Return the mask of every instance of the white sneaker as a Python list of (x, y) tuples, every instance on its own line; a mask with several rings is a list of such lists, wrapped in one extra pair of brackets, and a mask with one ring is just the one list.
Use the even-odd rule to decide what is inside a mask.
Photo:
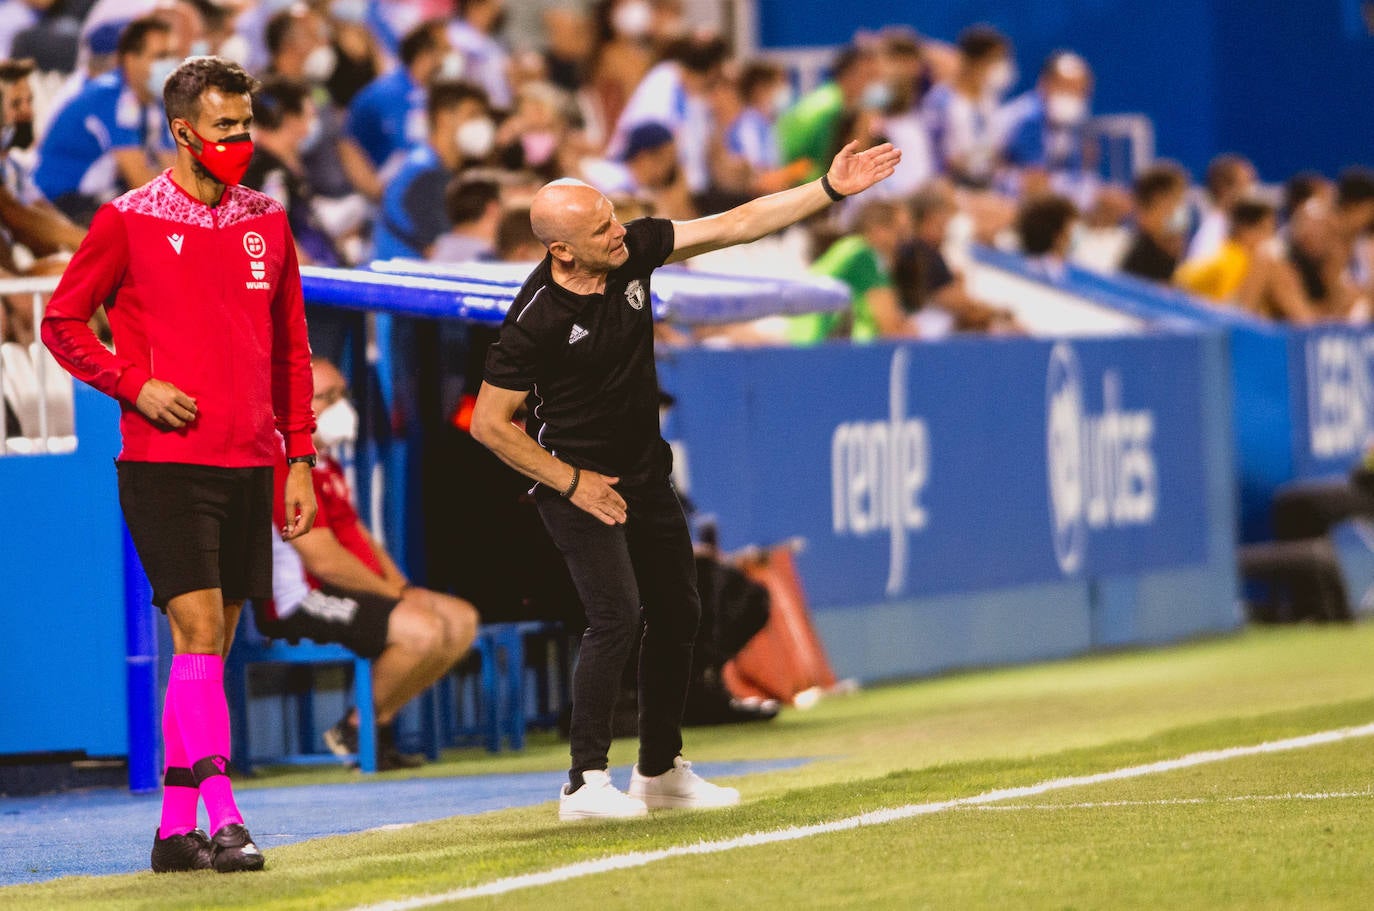
[(650, 777), (642, 775), (636, 765), (632, 775), (629, 794), (632, 798), (639, 798), (650, 808), (710, 809), (737, 805), (740, 801), (740, 795), (737, 789), (715, 785), (702, 778), (692, 771), (690, 762), (684, 760), (679, 756), (674, 759), (674, 767), (661, 775)]
[(607, 771), (593, 771), (583, 772), (584, 785), (575, 791), (570, 791), (570, 784), (564, 784), (560, 797), (559, 818), (563, 821), (639, 817), (647, 814), (646, 804), (641, 800), (627, 795), (614, 787)]

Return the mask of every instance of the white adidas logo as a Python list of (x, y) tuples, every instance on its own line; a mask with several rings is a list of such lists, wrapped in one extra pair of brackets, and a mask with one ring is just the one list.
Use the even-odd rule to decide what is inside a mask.
[(568, 342), (570, 345), (575, 343), (588, 336), (589, 331), (577, 324), (573, 324)]
[(166, 236), (169, 242), (178, 255), (182, 252), (182, 248), (184, 241), (184, 235), (180, 234), (173, 234)]

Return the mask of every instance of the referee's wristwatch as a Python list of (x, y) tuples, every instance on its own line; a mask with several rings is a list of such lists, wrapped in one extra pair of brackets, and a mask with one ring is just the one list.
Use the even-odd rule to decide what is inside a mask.
[(299, 463), (306, 463), (313, 469), (317, 463), (317, 456), (314, 454), (302, 455), (287, 458), (287, 464), (290, 466)]

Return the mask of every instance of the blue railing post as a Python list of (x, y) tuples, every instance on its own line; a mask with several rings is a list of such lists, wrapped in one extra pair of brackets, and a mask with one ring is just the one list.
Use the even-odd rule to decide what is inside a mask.
[(158, 790), (158, 730), (156, 706), (157, 682), (157, 643), (154, 616), (151, 607), (151, 589), (127, 528), (121, 523), (123, 536), (125, 611), (125, 618), (129, 788), (133, 793), (146, 793)]

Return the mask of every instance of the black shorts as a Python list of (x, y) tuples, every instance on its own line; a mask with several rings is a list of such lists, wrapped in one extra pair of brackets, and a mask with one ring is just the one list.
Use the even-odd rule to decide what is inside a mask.
[(273, 471), (272, 467), (232, 468), (176, 463), (121, 461), (117, 465), (120, 500), (125, 520), (153, 592), (153, 603), (165, 612), (169, 600), (190, 591), (219, 588), (226, 603), (272, 597)]
[(342, 596), (331, 595), (319, 590), (313, 590), (284, 619), (268, 620), (261, 611), (256, 614), (259, 631), (272, 638), (286, 639), (294, 643), (300, 639), (309, 639), (317, 643), (339, 643), (364, 658), (378, 658), (386, 647), (390, 615), (400, 603), (398, 599), (369, 594)]

